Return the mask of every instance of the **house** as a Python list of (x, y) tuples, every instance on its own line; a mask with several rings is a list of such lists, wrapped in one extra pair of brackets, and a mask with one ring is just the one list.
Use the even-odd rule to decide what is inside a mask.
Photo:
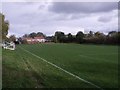
[(26, 40), (28, 44), (34, 44), (39, 43), (43, 43), (47, 40), (42, 36), (37, 36), (33, 38), (29, 37), (22, 39), (25, 40)]
[(42, 36), (38, 36), (33, 38), (35, 39), (33, 40), (40, 42), (45, 42), (47, 40)]

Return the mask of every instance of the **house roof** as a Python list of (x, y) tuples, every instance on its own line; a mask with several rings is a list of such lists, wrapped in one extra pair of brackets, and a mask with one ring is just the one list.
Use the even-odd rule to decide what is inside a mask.
[(33, 38), (29, 37), (23, 38), (23, 40), (31, 41), (35, 41), (39, 39), (46, 39), (42, 36), (37, 36)]
[(42, 36), (36, 36), (38, 37), (34, 37), (34, 39), (46, 39)]

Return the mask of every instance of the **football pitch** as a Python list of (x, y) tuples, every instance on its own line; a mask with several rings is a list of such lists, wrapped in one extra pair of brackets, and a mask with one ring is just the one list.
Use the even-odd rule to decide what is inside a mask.
[(118, 46), (96, 45), (90, 45), (70, 44), (62, 44), (56, 43), (58, 44), (51, 43), (45, 44), (24, 45), (17, 45), (15, 51), (6, 50), (2, 50), (2, 55), (3, 75), (2, 80), (3, 78), (3, 82), (2, 84), (3, 88), (98, 88), (102, 89), (107, 88), (117, 88), (118, 86)]

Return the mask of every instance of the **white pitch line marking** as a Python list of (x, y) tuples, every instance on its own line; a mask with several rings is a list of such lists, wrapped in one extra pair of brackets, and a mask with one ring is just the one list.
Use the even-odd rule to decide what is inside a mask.
[(30, 54), (38, 58), (51, 65), (59, 69), (72, 76), (80, 80), (93, 86), (102, 90), (104, 90), (102, 88), (95, 84), (93, 84), (93, 83), (86, 80), (82, 78), (81, 78), (78, 76), (60, 67), (48, 61), (43, 58), (42, 58), (39, 56), (21, 47), (20, 46), (21, 49)]

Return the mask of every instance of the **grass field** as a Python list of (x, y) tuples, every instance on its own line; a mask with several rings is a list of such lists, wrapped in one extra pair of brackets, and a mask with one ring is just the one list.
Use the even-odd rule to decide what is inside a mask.
[(0, 89), (2, 89), (2, 47), (0, 45)]
[[(8, 87), (15, 88), (23, 88), (21, 87), (28, 88), (26, 87), (33, 88), (61, 88), (96, 88), (95, 86), (78, 79), (74, 76), (70, 75), (70, 74), (63, 71), (64, 70), (67, 70), (66, 71), (71, 73), (98, 86), (102, 88), (116, 88), (118, 85), (118, 47), (116, 46), (96, 45), (90, 45), (70, 44), (36, 44), (34, 45), (18, 45), (15, 51), (5, 50), (3, 50), (3, 78), (3, 88)], [(56, 65), (61, 68), (63, 69), (63, 70), (62, 70), (53, 66), (50, 64), (51, 63), (55, 65)], [(48, 61), (49, 63), (45, 62), (44, 60)]]

